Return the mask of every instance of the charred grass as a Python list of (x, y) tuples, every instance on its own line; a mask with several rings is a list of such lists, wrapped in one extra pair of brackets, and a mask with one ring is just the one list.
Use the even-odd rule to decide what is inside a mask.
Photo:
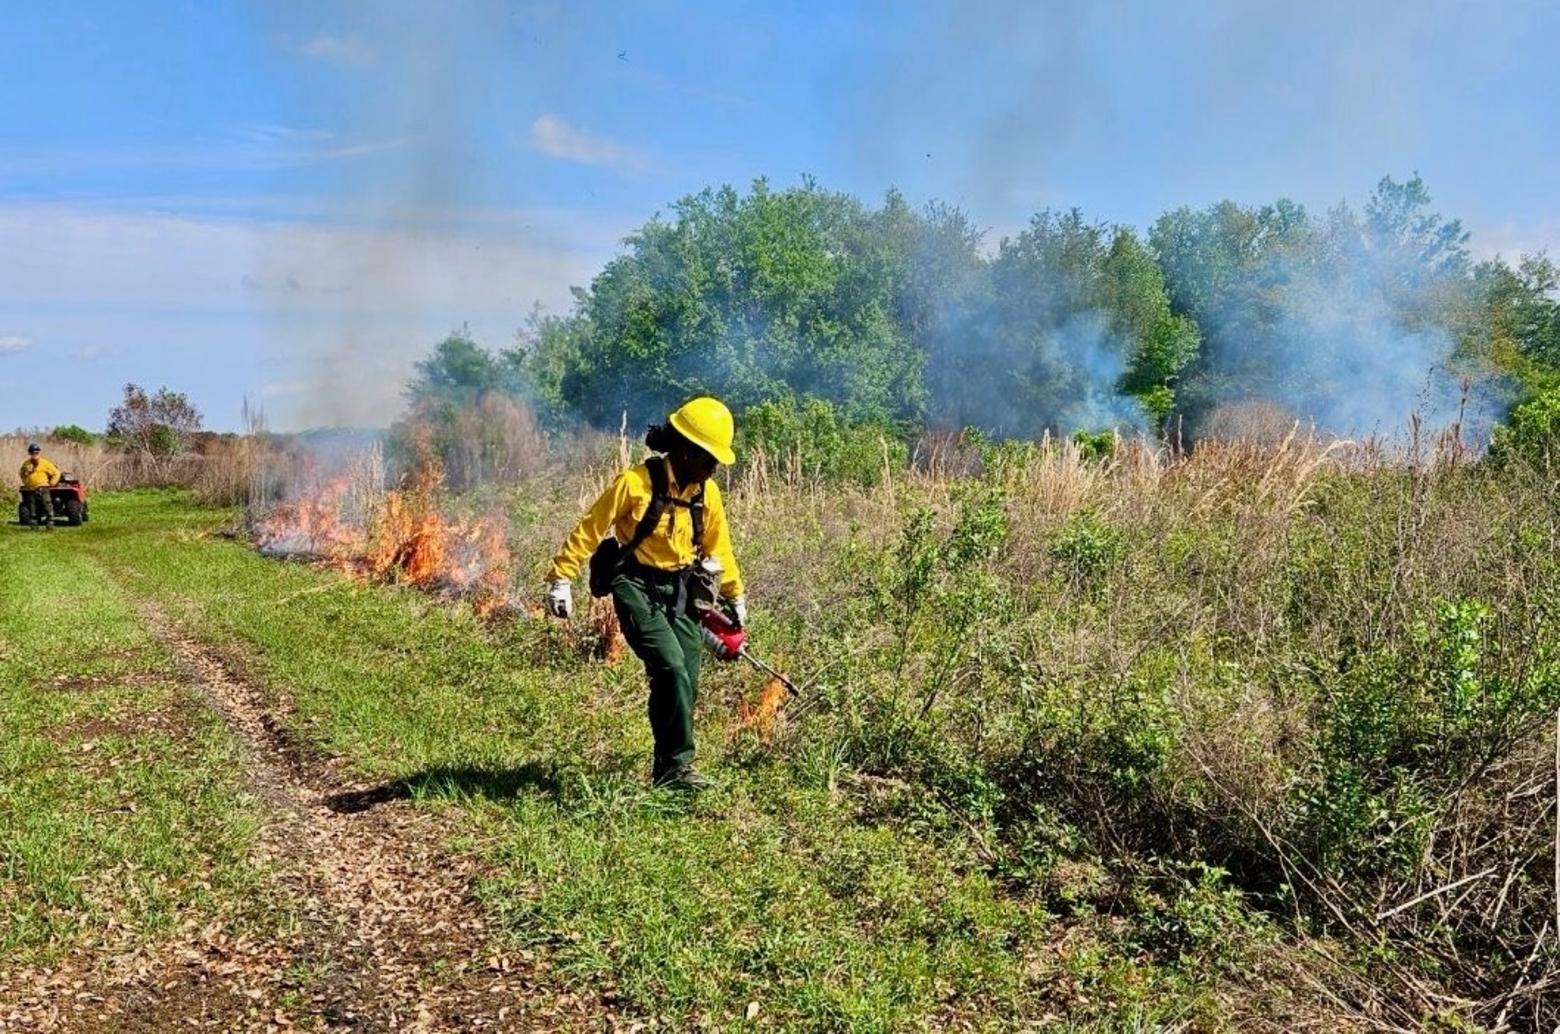
[[(104, 498), (103, 514), (122, 528), (99, 558), (284, 704), (294, 735), (378, 786), (337, 802), (349, 811), (407, 797), (453, 813), (486, 870), (480, 893), (518, 948), (600, 1005), (677, 1029), (755, 1024), (798, 1029), (1227, 1029), (1526, 1029), (1553, 1023), (1553, 727), (1560, 516), (1547, 472), (1470, 463), (1454, 449), (1348, 449), (1292, 438), (1277, 445), (1208, 445), (1189, 458), (1130, 447), (1087, 461), (1073, 449), (974, 444), (947, 469), (895, 475), (872, 487), (830, 487), (752, 467), (730, 498), (755, 607), (755, 645), (804, 685), (771, 739), (738, 730), (735, 715), (763, 681), (746, 669), (710, 666), (698, 720), (702, 754), (720, 789), (691, 802), (644, 790), (649, 747), (638, 664), (593, 661), (574, 633), (518, 613), (493, 624), (409, 590), (367, 588), (200, 533), (223, 518), (170, 495)], [(595, 477), (528, 485), (509, 497), (517, 569), (536, 577)]]

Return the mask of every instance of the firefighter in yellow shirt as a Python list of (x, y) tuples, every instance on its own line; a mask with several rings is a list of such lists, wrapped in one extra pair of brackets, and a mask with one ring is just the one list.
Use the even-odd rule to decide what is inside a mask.
[(42, 455), (40, 444), (33, 442), (28, 445), (28, 458), (22, 465), (20, 471), (24, 508), (27, 518), (24, 522), (53, 529), (49, 489), (59, 481), (61, 473), (58, 467)]
[(656, 455), (618, 475), (575, 527), (552, 562), (547, 608), (554, 616), (568, 618), (573, 612), (572, 582), (589, 563), (593, 595), (611, 595), (626, 641), (645, 665), (649, 683), (648, 715), (655, 744), (651, 777), (653, 786), (694, 791), (710, 786), (694, 766), (693, 715), (704, 634), (691, 606), (699, 573), (714, 583), (727, 612), (740, 624), (746, 623), (746, 602), (719, 487), (710, 479), (719, 464), (732, 464), (733, 418), (725, 405), (711, 397), (690, 400), (647, 434), (646, 443)]

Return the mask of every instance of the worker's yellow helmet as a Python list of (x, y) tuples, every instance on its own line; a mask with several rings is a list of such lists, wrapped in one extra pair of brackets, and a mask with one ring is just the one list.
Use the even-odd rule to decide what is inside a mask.
[(687, 439), (706, 451), (722, 464), (732, 464), (735, 458), (732, 448), (734, 433), (733, 416), (725, 405), (713, 397), (703, 396), (691, 399), (669, 416), (669, 421), (673, 428)]

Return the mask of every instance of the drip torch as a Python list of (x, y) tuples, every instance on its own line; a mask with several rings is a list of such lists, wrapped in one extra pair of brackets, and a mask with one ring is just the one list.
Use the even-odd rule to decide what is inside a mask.
[(749, 651), (747, 647), (747, 632), (714, 601), (724, 568), (717, 557), (705, 557), (699, 564), (699, 575), (702, 580), (702, 592), (696, 594), (694, 608), (697, 612), (705, 642), (720, 660), (729, 661), (741, 658), (780, 682), (793, 695), (800, 696), (799, 691), (787, 677)]
[(799, 695), (799, 691), (787, 677), (749, 651), (747, 647), (747, 632), (716, 606), (704, 606), (699, 608), (699, 618), (705, 642), (720, 659), (728, 661), (742, 658), (780, 682), (792, 695)]

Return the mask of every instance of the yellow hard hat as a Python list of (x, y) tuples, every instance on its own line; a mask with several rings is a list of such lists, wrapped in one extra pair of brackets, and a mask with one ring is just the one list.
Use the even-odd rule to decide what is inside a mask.
[(720, 463), (730, 465), (736, 460), (732, 448), (734, 425), (733, 416), (725, 405), (713, 397), (704, 396), (691, 399), (669, 416), (669, 421), (673, 428), (694, 444), (708, 452)]

